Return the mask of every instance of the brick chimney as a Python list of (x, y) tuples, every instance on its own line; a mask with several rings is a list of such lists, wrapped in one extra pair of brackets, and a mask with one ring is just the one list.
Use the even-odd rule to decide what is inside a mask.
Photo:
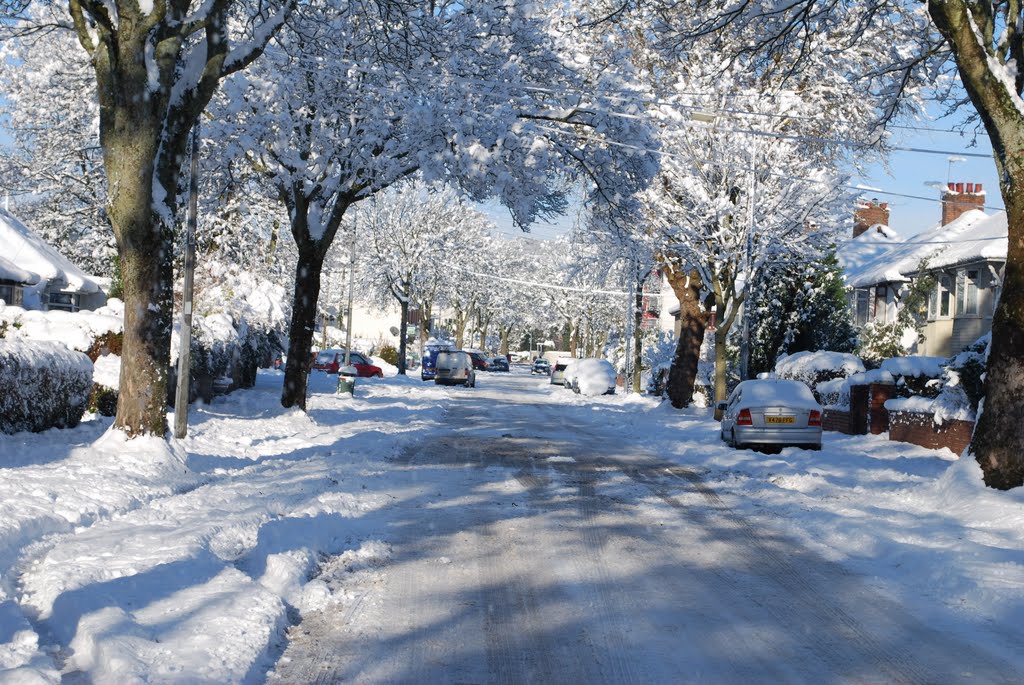
[(941, 199), (942, 203), (942, 226), (950, 223), (967, 211), (974, 209), (982, 210), (985, 200), (985, 194), (982, 188), (982, 184), (955, 182), (949, 182), (947, 189), (943, 191)]
[(876, 199), (868, 200), (860, 199), (855, 204), (853, 233), (852, 237), (856, 238), (868, 230), (871, 226), (879, 224), (888, 226), (890, 213), (886, 202), (880, 202)]

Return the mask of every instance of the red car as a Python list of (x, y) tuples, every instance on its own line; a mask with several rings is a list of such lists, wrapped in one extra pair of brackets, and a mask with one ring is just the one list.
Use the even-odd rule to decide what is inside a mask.
[(477, 351), (467, 351), (471, 358), (474, 370), (485, 371), (489, 371), (491, 363), (489, 359), (485, 356), (483, 352)]
[[(314, 370), (324, 371), (330, 374), (337, 374), (344, 364), (345, 356), (345, 349), (325, 349), (318, 353), (312, 366)], [(376, 366), (366, 357), (360, 353), (353, 351), (349, 353), (350, 363), (357, 371), (358, 377), (372, 377), (383, 378), (382, 368)]]

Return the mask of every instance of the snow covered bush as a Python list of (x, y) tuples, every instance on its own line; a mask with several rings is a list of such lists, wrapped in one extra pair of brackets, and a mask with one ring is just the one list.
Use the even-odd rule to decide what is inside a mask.
[(384, 344), (379, 347), (379, 357), (390, 365), (393, 366), (397, 366), (399, 359), (399, 352), (392, 344)]
[(800, 352), (795, 354), (782, 356), (776, 361), (775, 374), (781, 378), (802, 381), (810, 387), (816, 398), (823, 406), (849, 406), (849, 389), (845, 379), (865, 371), (864, 363), (854, 354), (825, 351), (817, 352)]
[(986, 370), (987, 351), (990, 340), (990, 335), (986, 335), (966, 349), (949, 360), (943, 372), (943, 386), (939, 397), (957, 395), (963, 397), (973, 416), (977, 409), (984, 396), (984, 378)]
[(76, 426), (84, 413), (92, 385), (92, 364), (85, 354), (68, 349), (65, 345), (55, 342), (33, 342), (22, 340), (0, 340), (0, 432), (13, 433), (20, 431), (41, 431), (56, 427), (63, 428)]
[(881, 363), (880, 369), (889, 372), (895, 380), (897, 394), (904, 397), (917, 396), (934, 397), (938, 395), (942, 384), (943, 368), (948, 360), (942, 357), (909, 356), (887, 359)]
[(787, 379), (800, 380), (813, 387), (820, 383), (836, 379), (843, 379), (866, 370), (862, 360), (852, 354), (826, 351), (816, 352), (801, 352), (780, 357), (776, 363), (775, 372), (778, 377)]
[(890, 323), (870, 322), (861, 329), (857, 353), (861, 358), (870, 364), (876, 366), (886, 359), (907, 355), (919, 340), (919, 335), (915, 329), (898, 321)]

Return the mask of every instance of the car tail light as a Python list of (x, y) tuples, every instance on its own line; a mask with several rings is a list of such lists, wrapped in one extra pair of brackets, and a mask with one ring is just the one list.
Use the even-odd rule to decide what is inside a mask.
[(736, 425), (745, 426), (752, 426), (752, 417), (749, 409), (741, 409), (737, 417)]
[(817, 410), (811, 410), (808, 420), (808, 426), (816, 426), (820, 427), (822, 424), (822, 418), (821, 413)]

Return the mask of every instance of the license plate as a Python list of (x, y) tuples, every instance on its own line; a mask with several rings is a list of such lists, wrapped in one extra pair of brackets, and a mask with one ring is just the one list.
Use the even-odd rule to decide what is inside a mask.
[(766, 416), (765, 420), (767, 424), (794, 424), (794, 416)]

